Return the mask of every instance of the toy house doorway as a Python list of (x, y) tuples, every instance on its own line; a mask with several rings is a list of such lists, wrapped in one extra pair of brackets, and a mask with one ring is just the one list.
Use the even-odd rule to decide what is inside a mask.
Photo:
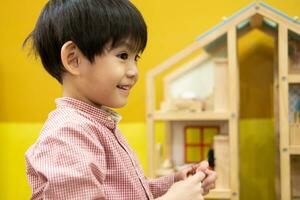
[[(255, 15), (250, 20), (252, 30), (241, 36), (237, 42), (238, 48), (239, 75), (240, 87), (240, 112), (239, 125), (240, 155), (240, 180), (241, 194), (240, 198), (244, 200), (259, 199), (276, 199), (275, 188), (276, 183), (275, 179), (276, 175), (276, 145), (275, 130), (276, 118), (275, 114), (278, 108), (278, 91), (276, 84), (278, 74), (277, 41), (276, 37), (278, 32), (276, 23), (265, 18), (259, 15)], [(269, 193), (263, 192), (260, 188), (265, 188)], [(248, 191), (256, 191), (254, 194)], [(242, 28), (238, 33), (242, 33)], [(249, 175), (253, 178), (249, 179)]]

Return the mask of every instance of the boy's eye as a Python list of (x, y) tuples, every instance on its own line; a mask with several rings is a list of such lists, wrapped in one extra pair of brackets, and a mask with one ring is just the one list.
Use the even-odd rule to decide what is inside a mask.
[(119, 57), (119, 58), (124, 60), (128, 59), (128, 53), (120, 53), (122, 54), (118, 54), (117, 57)]

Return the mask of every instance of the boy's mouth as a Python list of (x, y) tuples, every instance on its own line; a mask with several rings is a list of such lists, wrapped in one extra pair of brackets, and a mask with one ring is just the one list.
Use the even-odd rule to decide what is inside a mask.
[(128, 90), (132, 87), (129, 85), (117, 85), (117, 88), (124, 90)]

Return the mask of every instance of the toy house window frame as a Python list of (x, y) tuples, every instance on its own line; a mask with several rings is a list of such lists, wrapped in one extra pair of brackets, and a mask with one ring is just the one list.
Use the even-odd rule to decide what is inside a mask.
[[(216, 131), (216, 135), (220, 133), (220, 127), (218, 126), (206, 126), (203, 125), (199, 126), (185, 126), (184, 129), (184, 152), (184, 159), (185, 163), (192, 163), (199, 162), (206, 159), (205, 158), (204, 152), (205, 154), (205, 148), (211, 148), (212, 144), (213, 143), (205, 143), (204, 139), (205, 137), (205, 130), (208, 129), (215, 129)], [(187, 138), (188, 140), (188, 129), (198, 129), (199, 131), (199, 141), (194, 142), (192, 143), (188, 143)], [(199, 159), (189, 160), (188, 152), (188, 148), (200, 148), (200, 152)]]

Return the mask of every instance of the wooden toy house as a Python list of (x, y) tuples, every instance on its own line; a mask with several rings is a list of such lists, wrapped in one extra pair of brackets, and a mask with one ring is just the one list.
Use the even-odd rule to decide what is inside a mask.
[[(237, 48), (237, 43), (239, 39), (252, 30), (257, 29), (274, 38), (275, 43), (274, 60), (274, 85), (273, 89), (274, 99), (274, 107), (275, 133), (279, 133), (278, 149), (279, 153), (281, 200), (288, 200), (299, 197), (300, 164), (300, 22), (295, 18), (290, 17), (264, 3), (260, 2), (251, 4), (235, 14), (225, 19), (220, 24), (198, 37), (196, 41), (148, 72), (147, 77), (147, 129), (149, 174), (154, 177), (175, 170), (182, 165), (201, 160), (210, 149), (214, 149), (215, 159), (215, 169), (219, 175), (216, 188), (205, 198), (212, 199), (229, 199), (236, 200), (240, 199), (239, 190), (239, 142), (240, 96), (241, 88), (239, 80), (239, 66)], [(156, 127), (155, 122), (162, 122), (165, 126), (165, 158), (158, 158), (155, 141)], [(155, 87), (158, 77), (163, 75), (163, 100), (158, 101), (157, 94)], [(164, 163), (163, 170), (160, 169), (161, 163)]]

